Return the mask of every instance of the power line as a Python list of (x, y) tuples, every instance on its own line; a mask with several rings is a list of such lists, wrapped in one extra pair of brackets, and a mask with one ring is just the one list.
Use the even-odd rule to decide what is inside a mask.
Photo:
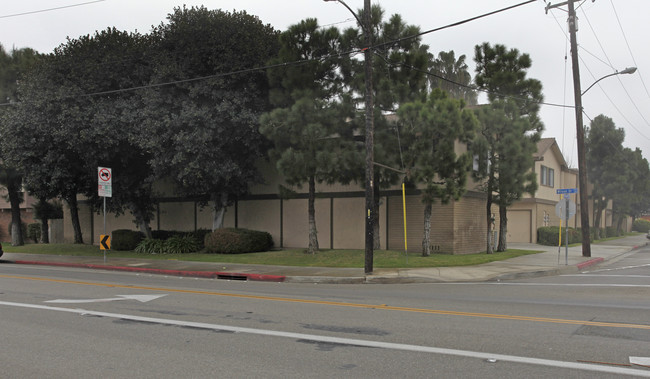
[[(605, 57), (609, 63), (610, 67), (614, 68), (613, 67), (612, 63), (592, 25), (589, 20), (589, 19), (583, 8), (583, 13), (591, 30)], [(626, 88), (621, 79), (617, 75), (617, 79), (632, 104), (646, 124), (650, 126), (650, 124), (641, 111), (634, 100), (630, 95)], [(637, 130), (641, 135), (645, 136)], [(602, 88), (599, 83), (599, 87)], [(648, 139), (648, 137), (645, 138)]]
[[(644, 134), (638, 129), (632, 123), (625, 115), (611, 98), (607, 92), (603, 90), (602, 92), (612, 105), (617, 111), (624, 120), (641, 136), (649, 140), (650, 140), (650, 138), (648, 137)], [(584, 67), (589, 73), (595, 81), (596, 78), (584, 61), (581, 57), (580, 59), (582, 62)], [(600, 87), (600, 83), (598, 83), (599, 88)], [(584, 114), (584, 109), (583, 112)]]
[(92, 1), (81, 3), (64, 6), (57, 7), (39, 10), (19, 13), (6, 15), (0, 15), (0, 19), (7, 18), (22, 16), (40, 13), (58, 10), (87, 5), (105, 1), (106, 0), (96, 0)]
[(620, 20), (617, 12), (613, 2), (614, 1), (610, 0), (614, 13), (620, 29), (633, 62), (639, 73), (639, 75), (640, 79), (648, 97), (650, 97), (650, 92), (649, 92), (644, 80), (643, 79), (643, 75), (641, 75), (641, 71), (640, 68), (637, 63), (633, 54), (629, 43), (625, 33), (623, 29), (622, 24)]
[(443, 76), (427, 70), (422, 70), (410, 65), (402, 64), (404, 63), (391, 62), (386, 59), (382, 57), (388, 64), (395, 66), (399, 65), (405, 68), (408, 68), (413, 70), (442, 80), (457, 86), (474, 91), (482, 92), (488, 94), (493, 94), (503, 98), (508, 98), (516, 100), (521, 100), (536, 104), (564, 108), (575, 108), (575, 106), (569, 105), (535, 101), (528, 98), (521, 97), (510, 95), (506, 95), (496, 92), (470, 85), (468, 85), (456, 82)]
[[(323, 60), (345, 55), (353, 55), (364, 51), (367, 48), (355, 49), (345, 52), (329, 55), (321, 58), (313, 59), (307, 59), (246, 69), (187, 79), (145, 85), (113, 90), (101, 91), (78, 95), (72, 95), (67, 98), (82, 97), (88, 97), (121, 93), (132, 91), (166, 86), (210, 79), (265, 70), (278, 67), (305, 64), (314, 61)], [(529, 0), (521, 3), (456, 22), (440, 27), (428, 30), (414, 35), (367, 47), (372, 50), (391, 44), (395, 44), (427, 34), (465, 24), (469, 22), (507, 11), (515, 8), (535, 2), (537, 0)], [(548, 103), (539, 103), (542, 104), (560, 107), (573, 107), (564, 105)], [(18, 103), (0, 103), (0, 106), (14, 105)], [(78, 5), (88, 4), (106, 0), (97, 0), (92, 2), (80, 4)], [(449, 81), (449, 79), (439, 76), (440, 79)], [(436, 75), (427, 71), (431, 75), (436, 76)], [(467, 86), (467, 88), (473, 89), (475, 88)]]
[(507, 11), (525, 5), (536, 2), (538, 0), (529, 0), (521, 3), (510, 6), (497, 10), (466, 19), (456, 22), (440, 27), (428, 30), (414, 35), (401, 38), (388, 43), (385, 43), (373, 46), (370, 48), (375, 48), (382, 47), (388, 44), (397, 44), (403, 41), (411, 39), (420, 37), (427, 34), (458, 26), (483, 18)]

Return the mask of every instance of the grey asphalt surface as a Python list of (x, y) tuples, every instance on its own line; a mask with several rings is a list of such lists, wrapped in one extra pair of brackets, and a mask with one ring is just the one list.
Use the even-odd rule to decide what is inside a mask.
[(294, 267), (290, 266), (253, 265), (222, 263), (191, 262), (179, 260), (153, 260), (144, 258), (112, 258), (108, 252), (106, 263), (102, 256), (82, 257), (77, 256), (5, 253), (0, 260), (4, 264), (16, 264), (39, 265), (136, 272), (141, 273), (218, 279), (305, 283), (337, 283), (341, 284), (366, 283), (420, 283), (451, 282), (473, 282), (505, 280), (580, 272), (588, 268), (615, 260), (636, 249), (645, 246), (650, 242), (644, 234), (640, 234), (591, 245), (591, 257), (583, 257), (581, 245), (568, 248), (568, 255), (565, 247), (548, 246), (526, 243), (509, 243), (507, 248), (542, 251), (541, 253), (517, 257), (506, 260), (471, 266), (422, 268), (375, 269), (371, 275), (366, 275), (363, 268)]

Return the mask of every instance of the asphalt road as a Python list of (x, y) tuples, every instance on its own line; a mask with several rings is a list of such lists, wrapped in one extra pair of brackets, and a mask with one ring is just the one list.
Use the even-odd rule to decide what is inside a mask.
[(247, 282), (139, 275), (78, 269), (0, 265), (0, 378), (141, 378), (216, 377), (309, 378), (353, 377), (357, 378), (422, 377), (497, 378), (544, 377), (583, 378), (650, 377), (650, 359), (650, 250), (643, 248), (613, 263), (580, 274), (513, 281), (482, 283), (371, 285), (327, 285)]

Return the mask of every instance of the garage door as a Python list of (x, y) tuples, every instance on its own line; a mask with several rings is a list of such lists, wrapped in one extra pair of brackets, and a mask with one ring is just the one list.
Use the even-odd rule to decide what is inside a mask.
[(517, 242), (530, 243), (532, 242), (531, 229), (531, 216), (532, 212), (529, 210), (515, 210), (507, 212), (508, 221), (507, 242)]

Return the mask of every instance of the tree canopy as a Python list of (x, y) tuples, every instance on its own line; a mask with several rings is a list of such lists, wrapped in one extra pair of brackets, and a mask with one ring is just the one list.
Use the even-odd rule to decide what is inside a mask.
[[(0, 102), (6, 105), (0, 109), (0, 143), (10, 137), (5, 132), (14, 112), (13, 105), (9, 106), (5, 103), (15, 103), (18, 99), (18, 83), (31, 69), (35, 63), (39, 60), (40, 56), (35, 50), (27, 48), (21, 49), (15, 49), (9, 52), (5, 51), (4, 47), (0, 44)], [(13, 246), (19, 246), (25, 244), (21, 226), (20, 204), (23, 200), (22, 196), (23, 184), (23, 172), (10, 161), (11, 151), (0, 145), (0, 182), (7, 190), (7, 196), (10, 202), (12, 219), (11, 226), (11, 241)]]
[(467, 144), (473, 140), (478, 121), (472, 112), (466, 109), (464, 101), (451, 98), (442, 89), (435, 89), (428, 97), (426, 102), (404, 103), (398, 112), (400, 123), (404, 125), (404, 134), (409, 148), (406, 152), (406, 159), (409, 164), (408, 169), (413, 181), (424, 185), (422, 200), (425, 205), (424, 224), (424, 235), (422, 243), (423, 255), (430, 256), (430, 237), (432, 206), (437, 199), (443, 204), (459, 199), (465, 191), (466, 181), (472, 161), (472, 154), (468, 152), (458, 155), (456, 149), (456, 142)]
[[(481, 169), (474, 174), (477, 178), (485, 180), (484, 188), (487, 194), (486, 215), (487, 226), (492, 224), (492, 202), (499, 204), (499, 238), (498, 251), (505, 251), (507, 247), (507, 208), (515, 201), (520, 199), (524, 193), (534, 194), (537, 188), (536, 177), (532, 169), (534, 165), (533, 155), (536, 150), (536, 144), (540, 138), (543, 125), (538, 115), (539, 105), (543, 98), (541, 81), (527, 78), (527, 72), (533, 63), (528, 54), (522, 54), (516, 49), (508, 49), (502, 45), (491, 46), (488, 42), (475, 47), (476, 76), (475, 81), (479, 88), (487, 91), (490, 104), (479, 109), (478, 114), (481, 123), (480, 140), (474, 146), (478, 161), (486, 161), (478, 164)], [(487, 235), (487, 252), (492, 253), (491, 233)]]
[(348, 103), (344, 102), (341, 92), (344, 81), (339, 68), (345, 64), (345, 57), (337, 55), (342, 38), (336, 28), (321, 29), (315, 19), (308, 19), (290, 27), (280, 37), (281, 47), (279, 55), (269, 63), (309, 60), (306, 64), (287, 67), (280, 66), (269, 70), (269, 79), (272, 89), (270, 100), (277, 108), (261, 117), (261, 133), (273, 143), (268, 155), (289, 184), (299, 186), (308, 183), (309, 252), (313, 254), (319, 249), (314, 207), (316, 183), (348, 182), (356, 176), (355, 171), (359, 171), (362, 160), (353, 140), (353, 129), (346, 120), (354, 115)]
[(154, 52), (152, 58), (155, 69), (150, 80), (151, 85), (168, 82), (177, 83), (148, 90), (144, 105), (147, 120), (142, 130), (148, 137), (145, 147), (152, 153), (150, 161), (156, 173), (170, 176), (177, 185), (179, 194), (211, 201), (213, 212), (213, 229), (222, 226), (225, 209), (236, 197), (247, 193), (250, 184), (261, 180), (255, 164), (264, 151), (264, 142), (258, 130), (259, 115), (268, 109), (268, 84), (262, 66), (278, 52), (277, 34), (271, 26), (265, 25), (256, 17), (243, 12), (228, 12), (197, 7), (187, 8), (176, 8), (165, 23), (155, 28), (152, 33)]

